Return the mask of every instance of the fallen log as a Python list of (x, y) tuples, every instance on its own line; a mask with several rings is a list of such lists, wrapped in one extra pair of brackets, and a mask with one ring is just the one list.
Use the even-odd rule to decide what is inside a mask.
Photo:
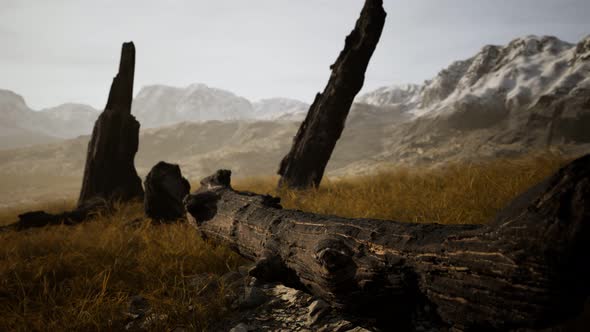
[(372, 55), (378, 43), (385, 23), (386, 13), (383, 8), (383, 0), (366, 0), (354, 30), (346, 38), (344, 48), (339, 55), (335, 63), (330, 67), (332, 73), (323, 93), (318, 93), (306, 116), (293, 140), (293, 144), (291, 149), (281, 162), (278, 172), (281, 177), (278, 186), (285, 186), (296, 189), (302, 189), (319, 186), (327, 164), (344, 128), (345, 122), (354, 99), (364, 84), (365, 73)]
[(586, 257), (590, 250), (590, 154), (574, 161), (543, 182), (519, 197), (487, 225), (456, 225), (420, 224), (368, 219), (351, 219), (282, 209), (278, 198), (236, 191), (230, 185), (230, 171), (222, 170), (201, 181), (201, 188), (185, 198), (188, 219), (204, 237), (227, 244), (241, 255), (258, 263), (249, 273), (259, 279), (281, 282), (305, 290), (326, 300), (334, 306), (359, 316), (376, 318), (379, 325), (411, 330), (417, 320), (428, 321), (442, 329), (446, 328), (461, 331), (498, 331), (540, 329), (555, 326), (580, 313), (589, 294), (590, 265)]

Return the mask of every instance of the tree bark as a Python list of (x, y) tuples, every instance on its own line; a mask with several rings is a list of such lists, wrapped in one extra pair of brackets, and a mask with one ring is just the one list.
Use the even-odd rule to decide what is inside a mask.
[(295, 137), (290, 152), (283, 158), (278, 173), (281, 177), (278, 185), (302, 189), (319, 185), (326, 167), (337, 141), (340, 137), (343, 130), (348, 113), (355, 97), (362, 87), (367, 66), (380, 38), (385, 21), (386, 15), (383, 6), (382, 0), (366, 0), (364, 7), (354, 29), (346, 39), (344, 48), (336, 61), (331, 67), (332, 73), (328, 83), (323, 93), (317, 95)]
[(456, 225), (420, 224), (368, 219), (351, 219), (282, 209), (277, 198), (232, 190), (230, 183), (230, 171), (221, 171), (201, 181), (201, 189), (185, 198), (188, 219), (204, 237), (227, 244), (244, 257), (258, 262), (250, 272), (253, 276), (269, 281), (279, 281), (305, 290), (321, 297), (335, 306), (359, 316), (376, 318), (379, 325), (411, 330), (417, 320), (430, 322), (434, 326), (462, 331), (499, 331), (548, 328), (557, 325), (580, 312), (589, 293), (590, 264), (586, 261), (590, 248), (590, 155), (586, 155), (563, 168), (554, 175), (517, 198), (488, 225)]
[(78, 204), (82, 205), (85, 201), (98, 197), (111, 201), (116, 200), (128, 201), (135, 199), (143, 199), (143, 189), (134, 165), (134, 158), (138, 148), (140, 124), (131, 113), (131, 106), (133, 95), (133, 89), (135, 58), (135, 48), (132, 42), (123, 44), (120, 62), (119, 71), (112, 83), (106, 107), (95, 123), (88, 149), (84, 175)]

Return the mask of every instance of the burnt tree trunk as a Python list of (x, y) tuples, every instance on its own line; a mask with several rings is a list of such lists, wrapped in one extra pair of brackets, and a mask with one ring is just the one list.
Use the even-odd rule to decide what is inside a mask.
[(354, 29), (346, 39), (344, 48), (336, 61), (331, 67), (332, 73), (328, 83), (323, 93), (317, 95), (295, 137), (290, 151), (281, 162), (278, 174), (282, 176), (278, 185), (301, 189), (319, 185), (326, 167), (337, 141), (340, 137), (343, 130), (348, 113), (355, 97), (362, 87), (367, 66), (380, 38), (385, 21), (386, 14), (383, 8), (382, 0), (366, 0), (364, 7)]
[(140, 124), (131, 113), (131, 107), (133, 95), (133, 89), (135, 58), (135, 48), (132, 42), (123, 44), (118, 75), (113, 79), (106, 107), (95, 123), (88, 147), (84, 176), (78, 203), (80, 205), (92, 198), (99, 197), (109, 201), (116, 200), (126, 201), (136, 199), (143, 199), (143, 189), (141, 185), (141, 180), (137, 174), (134, 164), (134, 159), (138, 148)]
[(281, 209), (277, 198), (232, 190), (230, 183), (230, 171), (220, 171), (201, 182), (202, 188), (185, 199), (188, 219), (203, 236), (229, 245), (241, 255), (258, 263), (250, 272), (255, 277), (270, 281), (279, 281), (302, 288), (325, 299), (335, 306), (362, 317), (374, 317), (387, 326), (411, 330), (417, 321), (428, 321), (442, 329), (451, 328), (461, 331), (497, 331), (539, 329), (555, 326), (580, 312), (589, 293), (590, 266), (587, 255), (590, 251), (590, 154), (571, 163), (543, 182), (517, 198), (488, 225), (456, 225), (420, 224), (368, 219), (350, 219)]

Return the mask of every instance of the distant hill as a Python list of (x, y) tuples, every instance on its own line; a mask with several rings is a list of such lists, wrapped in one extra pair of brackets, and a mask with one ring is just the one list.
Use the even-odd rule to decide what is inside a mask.
[(23, 97), (13, 92), (6, 90), (0, 90), (0, 149), (55, 142), (63, 139), (75, 137), (81, 134), (87, 134), (89, 125), (91, 126), (98, 115), (97, 111), (90, 109), (86, 106), (78, 108), (78, 106), (72, 107), (65, 105), (60, 106), (40, 112), (33, 111), (27, 105)]
[[(288, 150), (300, 123), (295, 121), (241, 121), (235, 120), (219, 121), (215, 120), (201, 123), (186, 122), (165, 127), (141, 130), (139, 151), (135, 160), (139, 173), (146, 174), (153, 165), (161, 160), (182, 164), (182, 171), (195, 179), (223, 167), (232, 169), (239, 176), (263, 175), (275, 172), (280, 160)], [(82, 175), (85, 153), (89, 136), (83, 136), (78, 138), (45, 145), (40, 145), (24, 148), (0, 151), (0, 174), (12, 174), (17, 175), (42, 173), (56, 175)], [(387, 137), (383, 119), (388, 118), (388, 123), (405, 120), (405, 115), (385, 108), (361, 104), (354, 104), (347, 126), (328, 169), (335, 169), (360, 159), (368, 158), (383, 151), (383, 138)]]
[[(221, 168), (231, 169), (237, 177), (243, 177), (274, 174), (281, 159), (289, 149), (300, 122), (296, 121), (246, 121), (228, 120), (198, 123), (186, 122), (165, 127), (147, 129), (140, 131), (139, 148), (135, 161), (140, 176), (145, 176), (152, 166), (161, 160), (180, 164), (183, 173), (190, 179), (198, 179)], [(0, 150), (0, 179), (9, 179), (14, 185), (6, 192), (0, 191), (0, 205), (22, 200), (24, 196), (30, 199), (38, 196), (45, 190), (59, 186), (76, 189), (82, 177), (89, 135), (76, 138), (45, 145), (38, 145), (16, 149)], [(359, 160), (364, 160), (383, 151), (387, 130), (384, 119), (389, 119), (387, 123), (403, 121), (406, 116), (387, 108), (360, 104), (355, 104), (351, 112), (346, 129), (328, 165), (329, 173)], [(22, 194), (15, 195), (16, 190)]]

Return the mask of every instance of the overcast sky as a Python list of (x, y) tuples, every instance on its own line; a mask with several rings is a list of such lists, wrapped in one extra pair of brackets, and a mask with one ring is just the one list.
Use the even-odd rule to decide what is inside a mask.
[[(68, 102), (81, 102), (102, 109), (106, 102), (109, 86), (116, 71), (122, 42), (130, 40), (135, 42), (137, 53), (135, 93), (144, 85), (159, 84), (183, 86), (198, 82), (232, 91), (251, 100), (281, 96), (311, 101), (317, 92), (323, 89), (330, 74), (329, 67), (342, 49), (345, 37), (353, 27), (363, 4), (360, 0), (47, 0), (0, 0), (0, 88), (12, 90), (24, 96), (30, 107), (38, 109)], [(367, 72), (365, 91), (381, 86), (408, 82), (419, 83), (430, 78), (453, 61), (471, 56), (486, 44), (504, 44), (517, 37), (531, 34), (555, 36), (574, 43), (590, 33), (590, 0), (384, 0), (388, 15), (383, 35)]]

